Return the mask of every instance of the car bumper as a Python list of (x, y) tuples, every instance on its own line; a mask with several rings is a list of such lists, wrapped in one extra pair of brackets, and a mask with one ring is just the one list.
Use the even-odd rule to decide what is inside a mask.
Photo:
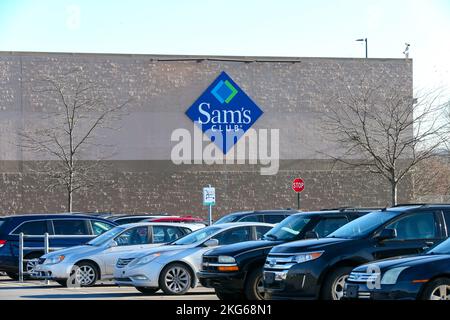
[(239, 291), (244, 288), (246, 273), (244, 272), (227, 272), (229, 273), (221, 272), (198, 272), (197, 276), (202, 286), (210, 288), (215, 288), (220, 289), (226, 291)]
[(17, 257), (5, 255), (0, 255), (0, 271), (6, 272), (10, 272), (17, 273), (19, 272), (19, 267), (18, 269), (19, 263), (19, 261)]
[(40, 264), (35, 267), (32, 277), (36, 279), (46, 279), (50, 280), (57, 279), (66, 279), (70, 277), (71, 269), (72, 271), (73, 264), (61, 263), (57, 263), (59, 264), (54, 264), (50, 265)]
[(320, 284), (319, 282), (320, 274), (316, 274), (314, 270), (321, 270), (321, 268), (314, 268), (314, 264), (312, 263), (307, 266), (305, 262), (305, 266), (301, 264), (296, 265), (287, 270), (278, 270), (264, 269), (264, 287), (266, 294), (266, 300), (303, 300), (318, 299), (320, 295)]
[(116, 285), (123, 286), (146, 287), (159, 287), (159, 275), (163, 267), (163, 265), (158, 264), (154, 263), (154, 264), (145, 265), (137, 267), (129, 268), (116, 268), (114, 275), (114, 281)]
[(366, 283), (359, 283), (349, 282), (345, 284), (344, 291), (344, 298), (351, 300), (357, 299), (376, 300), (415, 300), (419, 297), (419, 293), (421, 290), (422, 284), (414, 284), (410, 282), (399, 282), (394, 285), (381, 285), (379, 289), (373, 288), (369, 289)]

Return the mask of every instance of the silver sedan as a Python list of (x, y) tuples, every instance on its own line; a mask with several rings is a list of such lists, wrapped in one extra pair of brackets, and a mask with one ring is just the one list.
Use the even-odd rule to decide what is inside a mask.
[(138, 250), (132, 254), (123, 255), (118, 261), (114, 273), (115, 283), (124, 286), (134, 286), (139, 291), (145, 294), (152, 294), (160, 289), (167, 294), (183, 294), (197, 285), (198, 280), (196, 276), (201, 267), (203, 253), (214, 246), (230, 244), (258, 239), (273, 227), (272, 224), (249, 222), (241, 223), (226, 223), (218, 225), (213, 225), (194, 232), (168, 245), (146, 250)]
[(144, 250), (170, 242), (174, 241), (204, 226), (197, 224), (165, 223), (155, 223), (147, 222), (145, 223), (135, 223), (118, 226), (95, 238), (84, 245), (69, 248), (52, 252), (41, 257), (33, 275), (34, 278), (54, 280), (64, 286), (90, 286), (99, 280), (112, 280), (114, 268), (118, 258), (127, 252), (132, 252), (138, 250)]

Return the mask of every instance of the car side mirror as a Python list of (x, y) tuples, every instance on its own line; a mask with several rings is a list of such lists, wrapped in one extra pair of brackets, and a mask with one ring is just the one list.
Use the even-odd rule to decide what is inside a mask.
[(309, 231), (305, 233), (304, 239), (318, 239), (320, 238), (319, 234), (315, 231)]
[(386, 228), (388, 229), (383, 229), (377, 237), (378, 240), (381, 241), (386, 240), (393, 239), (397, 237), (397, 231), (396, 229)]
[(110, 248), (117, 247), (118, 245), (118, 244), (115, 240), (111, 240), (108, 244), (109, 249)]
[(210, 239), (206, 241), (205, 241), (203, 245), (207, 247), (215, 247), (219, 245), (219, 241), (216, 239)]

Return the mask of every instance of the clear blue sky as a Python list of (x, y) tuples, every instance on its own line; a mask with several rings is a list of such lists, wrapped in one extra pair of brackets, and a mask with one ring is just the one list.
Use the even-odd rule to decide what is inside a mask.
[(245, 55), (345, 57), (362, 57), (364, 53), (364, 43), (355, 42), (356, 38), (367, 37), (369, 44), (369, 57), (401, 58), (406, 42), (411, 43), (410, 57), (414, 59), (414, 79), (416, 88), (438, 87), (450, 87), (450, 0), (317, 0), (313, 1), (293, 0), (73, 0), (0, 0), (0, 51), (99, 52), (130, 53)]

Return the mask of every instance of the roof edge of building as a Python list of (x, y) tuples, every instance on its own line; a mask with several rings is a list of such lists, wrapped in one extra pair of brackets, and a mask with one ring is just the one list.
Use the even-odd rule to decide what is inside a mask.
[(0, 56), (10, 55), (13, 56), (40, 56), (44, 55), (65, 56), (81, 56), (104, 57), (111, 56), (109, 57), (146, 58), (156, 61), (197, 61), (199, 62), (207, 60), (214, 61), (247, 62), (290, 62), (295, 63), (304, 60), (354, 60), (377, 61), (412, 61), (411, 58), (374, 58), (338, 57), (304, 57), (282, 56), (257, 56), (211, 55), (189, 55), (167, 54), (120, 53), (100, 53), (78, 52), (49, 52), (27, 51), (0, 51)]

